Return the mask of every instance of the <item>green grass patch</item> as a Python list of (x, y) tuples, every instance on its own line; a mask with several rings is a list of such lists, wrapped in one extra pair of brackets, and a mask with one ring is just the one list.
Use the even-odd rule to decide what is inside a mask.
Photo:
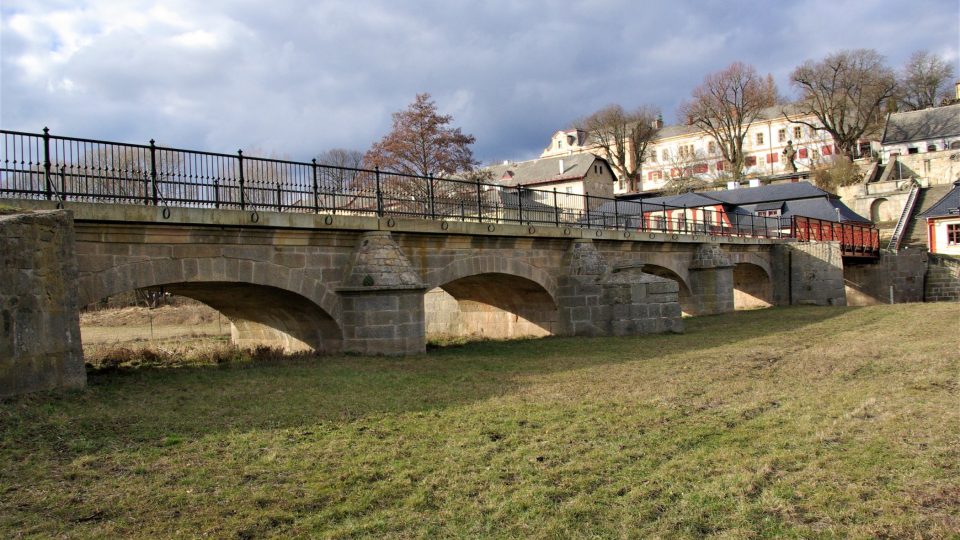
[(960, 352), (960, 305), (918, 304), (861, 308), (781, 308), (688, 319), (686, 334), (624, 338), (565, 338), (468, 344), (409, 358), (333, 357), (253, 360), (160, 369), (132, 361), (111, 370), (92, 371), (86, 392), (35, 395), (0, 403), (0, 536), (139, 537), (533, 537), (802, 538), (871, 537), (939, 538), (960, 535)]

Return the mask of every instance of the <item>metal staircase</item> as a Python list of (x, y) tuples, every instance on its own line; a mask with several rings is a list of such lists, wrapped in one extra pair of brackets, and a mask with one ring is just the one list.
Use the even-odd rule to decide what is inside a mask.
[(913, 182), (911, 186), (911, 190), (900, 216), (895, 227), (887, 249), (894, 252), (898, 251), (903, 235), (908, 226), (921, 189), (919, 183)]

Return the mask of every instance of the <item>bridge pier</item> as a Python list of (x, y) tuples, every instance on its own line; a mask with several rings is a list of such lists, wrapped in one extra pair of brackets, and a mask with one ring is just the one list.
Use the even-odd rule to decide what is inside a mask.
[(642, 265), (610, 269), (591, 239), (576, 239), (567, 253), (565, 267), (567, 274), (558, 280), (559, 333), (563, 335), (584, 336), (624, 336), (667, 332), (682, 332), (683, 325), (678, 297), (679, 286), (675, 281), (641, 272)]
[(424, 295), (426, 288), (418, 274), (388, 231), (371, 231), (361, 234), (351, 258), (351, 264), (342, 285), (337, 291), (341, 298), (341, 324), (344, 352), (363, 354), (406, 355), (424, 353), (426, 349)]
[(724, 313), (734, 311), (734, 282), (733, 273), (734, 265), (727, 254), (717, 244), (700, 244), (694, 254), (693, 259), (689, 267), (689, 284), (691, 296), (689, 309), (691, 315), (704, 315)]

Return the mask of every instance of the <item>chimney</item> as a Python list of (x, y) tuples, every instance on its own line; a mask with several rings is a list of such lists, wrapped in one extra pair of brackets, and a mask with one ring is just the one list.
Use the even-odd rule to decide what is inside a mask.
[(559, 161), (559, 174), (562, 175), (563, 175), (565, 171), (563, 158), (562, 160), (561, 158)]
[(655, 129), (661, 129), (663, 126), (663, 120), (662, 115), (658, 115), (658, 117), (652, 122), (651, 126)]

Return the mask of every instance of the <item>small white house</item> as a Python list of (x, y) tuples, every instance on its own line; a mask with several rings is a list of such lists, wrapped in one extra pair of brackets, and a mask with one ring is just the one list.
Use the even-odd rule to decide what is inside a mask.
[(888, 116), (881, 143), (884, 162), (889, 163), (892, 157), (906, 155), (947, 150), (960, 150), (960, 104), (946, 106), (915, 111), (892, 113)]

